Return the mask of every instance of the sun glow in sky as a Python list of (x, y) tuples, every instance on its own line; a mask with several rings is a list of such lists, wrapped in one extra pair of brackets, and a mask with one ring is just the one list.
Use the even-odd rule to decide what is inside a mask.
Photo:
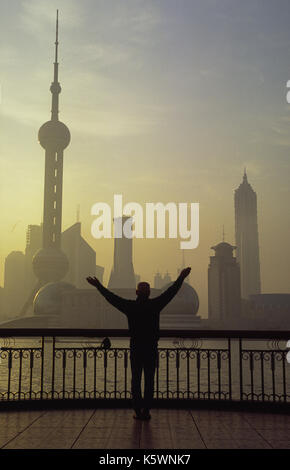
[[(113, 203), (113, 194), (122, 194), (125, 202), (200, 202), (200, 243), (197, 249), (185, 252), (186, 263), (192, 266), (191, 282), (201, 297), (201, 315), (207, 316), (207, 267), (212, 246), (221, 240), (224, 224), (226, 241), (234, 244), (234, 217), (233, 192), (242, 180), (243, 168), (247, 167), (248, 179), (257, 193), (262, 286), (263, 292), (289, 292), (290, 170), (290, 106), (286, 100), (286, 84), (290, 77), (290, 4), (288, 0), (192, 0), (82, 0), (11, 0), (2, 7), (0, 53), (1, 108), (0, 166), (1, 181), (0, 192), (1, 215), (0, 228), (0, 282), (3, 286), (3, 270), (5, 258), (11, 250), (24, 250), (26, 225), (41, 223), (43, 206), (44, 153), (37, 141), (38, 128), (50, 118), (50, 85), (53, 75), (55, 12), (60, 9), (60, 118), (70, 129), (72, 138), (64, 158), (63, 229), (75, 223), (78, 204), (83, 235), (96, 251), (98, 264), (105, 266), (105, 280), (109, 276), (113, 254), (113, 240), (95, 240), (89, 231), (92, 223), (91, 206), (97, 202)], [(153, 281), (154, 272), (168, 270), (174, 278), (182, 259), (178, 240), (134, 240), (134, 267), (143, 280)]]

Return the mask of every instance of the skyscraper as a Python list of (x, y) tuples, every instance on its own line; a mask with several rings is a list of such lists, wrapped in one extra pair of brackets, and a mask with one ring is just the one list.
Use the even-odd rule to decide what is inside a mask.
[(43, 242), (42, 249), (37, 252), (33, 260), (33, 268), (36, 276), (42, 285), (47, 282), (58, 281), (64, 277), (68, 269), (68, 261), (66, 256), (61, 250), (62, 197), (63, 171), (63, 155), (64, 149), (70, 144), (70, 132), (66, 125), (59, 121), (59, 95), (61, 91), (61, 87), (58, 78), (58, 12), (57, 10), (54, 72), (54, 77), (50, 89), (52, 97), (51, 119), (41, 126), (38, 135), (39, 141), (41, 145), (45, 150), (45, 170), (44, 193), (43, 228)]
[(224, 241), (211, 248), (215, 251), (215, 256), (210, 256), (210, 263), (208, 269), (208, 316), (210, 321), (226, 323), (233, 320), (239, 320), (241, 309), (240, 271), (240, 269), (236, 259), (233, 255), (233, 250), (237, 248)]
[(7, 316), (15, 317), (19, 314), (19, 310), (24, 301), (25, 293), (24, 283), (25, 281), (25, 257), (23, 252), (19, 251), (13, 251), (5, 258), (4, 277), (4, 311)]
[(109, 289), (120, 288), (130, 288), (135, 289), (136, 285), (136, 281), (134, 272), (132, 256), (132, 237), (130, 238), (125, 237), (124, 232), (124, 225), (126, 224), (127, 228), (126, 233), (130, 233), (130, 225), (132, 222), (132, 218), (126, 216), (114, 218), (114, 262), (110, 277), (109, 283), (108, 285)]
[(34, 256), (38, 250), (42, 247), (42, 225), (28, 225), (26, 236), (25, 261), (25, 290), (27, 294), (30, 293), (37, 283), (37, 279), (33, 271), (32, 265), (32, 261)]
[(257, 197), (256, 193), (248, 182), (246, 170), (244, 172), (243, 181), (235, 192), (234, 200), (235, 208), (235, 229), (237, 252), (237, 260), (240, 266), (241, 274), (241, 292), (242, 298), (246, 299), (253, 294), (259, 294), (261, 290), (260, 281), (260, 269), (259, 250), (258, 233), (257, 210)]
[(86, 276), (97, 276), (100, 281), (102, 282), (104, 268), (98, 265), (98, 271), (97, 273), (96, 258), (96, 253), (92, 247), (88, 244), (81, 234), (81, 222), (77, 222), (62, 233), (62, 249), (66, 255), (69, 261), (69, 268), (64, 280), (72, 284), (78, 288), (89, 288), (88, 284), (86, 280)]

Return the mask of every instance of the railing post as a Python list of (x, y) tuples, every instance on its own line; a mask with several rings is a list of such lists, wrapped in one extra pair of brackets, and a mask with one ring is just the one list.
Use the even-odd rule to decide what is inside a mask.
[(84, 396), (84, 400), (86, 397), (86, 384), (87, 366), (87, 350), (85, 347), (83, 350), (83, 378)]
[(52, 399), (54, 399), (54, 395), (55, 377), (55, 337), (53, 337), (52, 342), (52, 382), (51, 387)]
[(180, 350), (176, 349), (176, 372), (177, 388), (177, 398), (179, 398), (179, 372), (180, 364), (179, 351)]
[(43, 399), (43, 395), (44, 379), (44, 350), (45, 340), (44, 336), (42, 336), (41, 341), (41, 373), (40, 390), (40, 398)]
[(189, 362), (190, 356), (190, 352), (189, 348), (186, 352), (187, 371), (187, 397), (189, 400), (190, 396), (190, 360)]
[(116, 348), (114, 351), (114, 397), (116, 400), (117, 396), (117, 364), (118, 364), (117, 360), (117, 356), (118, 352)]
[(275, 351), (271, 351), (271, 362), (272, 380), (272, 384), (273, 398), (274, 403), (276, 399), (275, 376)]
[(104, 357), (104, 398), (106, 398), (107, 392), (107, 351), (105, 350), (103, 351)]
[(197, 366), (197, 378), (198, 394), (198, 399), (200, 399), (200, 350), (197, 350), (196, 364)]
[(156, 363), (156, 397), (158, 400), (159, 396), (159, 351), (157, 348)]
[(21, 397), (21, 393), (22, 377), (22, 364), (23, 352), (21, 348), (19, 350), (19, 376), (18, 393), (18, 398), (20, 401)]
[(11, 373), (12, 369), (13, 351), (10, 349), (9, 348), (8, 355), (8, 389), (8, 401), (10, 400), (10, 396), (11, 382)]
[(229, 389), (229, 399), (231, 402), (232, 398), (232, 363), (231, 346), (231, 338), (228, 338), (228, 371)]
[(286, 352), (284, 351), (281, 352), (282, 356), (282, 360), (283, 374), (283, 390), (284, 402), (288, 401), (287, 400), (286, 383), (286, 377), (285, 360)]
[(126, 348), (124, 351), (124, 374), (125, 390), (125, 400), (127, 397), (127, 377), (128, 361), (128, 351)]
[(243, 401), (243, 361), (242, 363), (243, 359), (242, 342), (242, 338), (239, 338), (239, 361), (240, 379), (240, 401)]
[(169, 351), (170, 350), (166, 349), (166, 384), (167, 400), (169, 397)]

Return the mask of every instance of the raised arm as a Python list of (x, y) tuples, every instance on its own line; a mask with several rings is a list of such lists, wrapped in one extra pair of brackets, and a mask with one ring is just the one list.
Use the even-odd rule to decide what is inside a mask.
[(188, 267), (181, 271), (178, 277), (174, 283), (164, 292), (153, 300), (156, 301), (159, 311), (163, 309), (173, 298), (177, 293), (181, 287), (184, 280), (189, 274), (192, 268)]
[(98, 289), (98, 290), (109, 303), (123, 313), (127, 314), (130, 307), (131, 301), (123, 298), (115, 294), (103, 286), (99, 280), (95, 277), (87, 277), (86, 279), (88, 283), (92, 285)]

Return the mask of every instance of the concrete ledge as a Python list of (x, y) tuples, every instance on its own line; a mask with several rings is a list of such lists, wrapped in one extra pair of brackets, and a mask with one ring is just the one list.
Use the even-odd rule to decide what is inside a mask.
[[(155, 399), (152, 404), (152, 408), (161, 409), (183, 409), (235, 411), (246, 411), (268, 413), (277, 413), (290, 414), (290, 403), (272, 402), (231, 401), (221, 400), (211, 400), (173, 399)], [(68, 399), (64, 400), (60, 399), (35, 400), (0, 401), (0, 411), (29, 410), (73, 409), (86, 409), (90, 408), (97, 409), (131, 408), (131, 399)]]

